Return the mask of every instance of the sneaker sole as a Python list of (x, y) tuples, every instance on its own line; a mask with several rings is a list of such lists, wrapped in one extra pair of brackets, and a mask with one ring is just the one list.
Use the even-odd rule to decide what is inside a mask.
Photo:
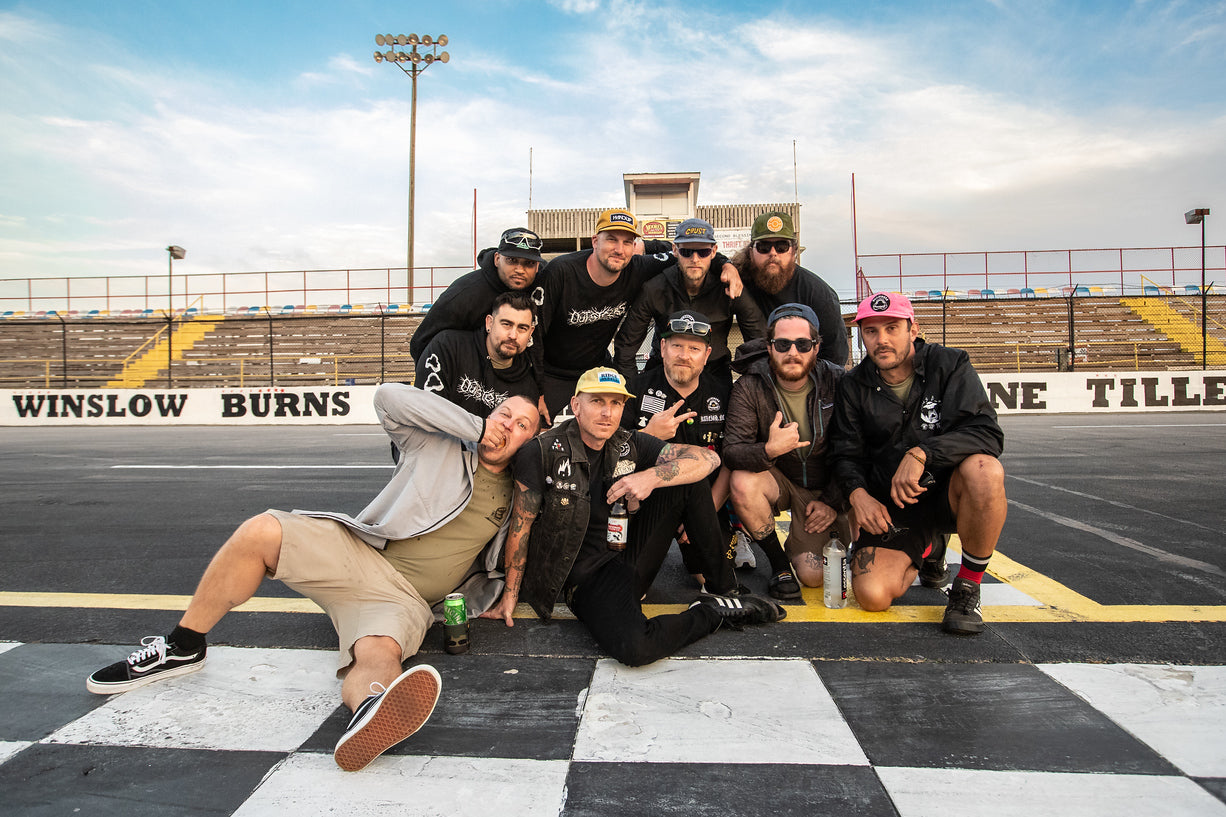
[(203, 668), (207, 658), (197, 662), (170, 669), (165, 670), (142, 677), (123, 682), (109, 683), (97, 682), (91, 677), (87, 678), (86, 687), (89, 692), (102, 695), (108, 695), (131, 691), (156, 682), (193, 673)]
[(441, 679), (435, 668), (425, 665), (418, 665), (397, 678), (387, 690), (367, 723), (339, 743), (334, 750), (334, 757), (338, 766), (345, 771), (359, 771), (383, 753), (419, 730), (431, 716), (441, 690)]
[(952, 622), (947, 620), (942, 622), (942, 629), (947, 633), (957, 635), (976, 635), (982, 633), (985, 628), (983, 621), (964, 621)]

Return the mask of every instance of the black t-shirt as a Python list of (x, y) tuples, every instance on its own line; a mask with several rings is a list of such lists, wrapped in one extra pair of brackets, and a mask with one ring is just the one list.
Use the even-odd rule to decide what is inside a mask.
[(642, 431), (655, 414), (669, 410), (679, 399), (685, 403), (678, 413), (693, 411), (697, 413), (696, 417), (679, 426), (672, 442), (700, 446), (721, 453), (731, 385), (705, 371), (701, 374), (697, 388), (685, 399), (668, 383), (663, 367), (655, 367), (643, 371), (633, 380), (631, 390), (638, 396), (628, 401), (623, 414), (622, 427)]
[[(605, 484), (603, 458), (610, 451), (607, 445), (599, 451), (584, 447), (588, 458), (590, 510), (588, 522), (581, 547), (564, 586), (567, 588), (581, 584), (601, 566), (619, 553), (607, 548), (607, 528), (610, 505), (605, 501), (609, 485)], [(515, 479), (530, 490), (539, 490), (546, 494), (552, 483), (552, 477), (546, 485), (541, 456), (540, 441), (538, 437), (524, 445), (515, 457), (514, 468)], [(665, 443), (647, 434), (636, 433), (637, 457), (635, 464), (635, 472), (654, 466)], [(632, 516), (630, 526), (633, 531), (634, 521)]]

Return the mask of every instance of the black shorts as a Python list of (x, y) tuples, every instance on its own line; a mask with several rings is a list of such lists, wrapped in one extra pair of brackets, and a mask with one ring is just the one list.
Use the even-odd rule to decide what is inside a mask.
[(909, 555), (914, 566), (919, 569), (926, 551), (937, 535), (956, 532), (956, 521), (949, 503), (949, 482), (952, 471), (938, 478), (937, 483), (923, 494), (917, 503), (899, 508), (887, 494), (873, 497), (887, 506), (894, 528), (884, 534), (872, 534), (862, 529), (853, 550), (868, 547), (877, 547), (905, 552)]

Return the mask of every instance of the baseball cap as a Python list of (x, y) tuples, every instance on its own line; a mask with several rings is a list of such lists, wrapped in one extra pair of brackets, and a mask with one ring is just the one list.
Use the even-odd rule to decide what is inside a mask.
[(692, 243), (713, 244), (717, 243), (713, 226), (708, 222), (702, 219), (692, 218), (681, 222), (677, 228), (674, 244), (688, 244)]
[(902, 318), (914, 321), (915, 317), (913, 306), (907, 297), (898, 293), (891, 293), (881, 292), (867, 297), (860, 302), (854, 321), (858, 323), (864, 319), (874, 317), (893, 317)]
[(637, 227), (637, 219), (626, 209), (609, 209), (601, 213), (596, 228), (595, 233), (613, 230), (629, 232), (637, 237), (641, 235)]
[(820, 323), (813, 309), (807, 305), (796, 303), (787, 303), (775, 308), (770, 314), (767, 321), (768, 327), (773, 326), (779, 319), (790, 317), (800, 317), (809, 322), (816, 330), (820, 330)]
[(688, 310), (673, 313), (659, 333), (659, 338), (664, 339), (677, 335), (683, 335), (692, 336), (709, 344), (709, 335), (712, 327), (706, 316), (696, 311)]
[(539, 262), (543, 261), (540, 251), (544, 245), (539, 235), (525, 228), (511, 228), (502, 233), (497, 251), (500, 255)]
[(586, 393), (611, 393), (620, 394), (631, 398), (635, 397), (626, 387), (626, 380), (614, 369), (597, 367), (584, 372), (576, 384), (575, 394)]
[(760, 215), (755, 219), (751, 231), (750, 243), (760, 239), (780, 238), (796, 241), (796, 235), (792, 219), (789, 214), (779, 211), (772, 211)]

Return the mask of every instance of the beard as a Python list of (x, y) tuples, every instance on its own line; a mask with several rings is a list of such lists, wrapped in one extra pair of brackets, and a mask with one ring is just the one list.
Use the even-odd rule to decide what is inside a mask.
[(816, 354), (808, 363), (802, 358), (788, 356), (781, 362), (775, 355), (768, 352), (770, 369), (773, 376), (779, 381), (793, 383), (802, 382), (806, 379), (816, 363)]
[(749, 259), (750, 277), (756, 287), (767, 294), (774, 295), (781, 291), (791, 280), (796, 268), (796, 262), (794, 257), (785, 263), (778, 261), (767, 261), (760, 264), (754, 256), (752, 251)]

